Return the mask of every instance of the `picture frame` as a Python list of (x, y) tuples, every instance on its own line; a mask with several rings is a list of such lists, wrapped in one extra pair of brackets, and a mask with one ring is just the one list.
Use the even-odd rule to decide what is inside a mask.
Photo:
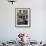
[(31, 9), (29, 8), (15, 8), (15, 27), (25, 27), (23, 28), (27, 27), (31, 27)]

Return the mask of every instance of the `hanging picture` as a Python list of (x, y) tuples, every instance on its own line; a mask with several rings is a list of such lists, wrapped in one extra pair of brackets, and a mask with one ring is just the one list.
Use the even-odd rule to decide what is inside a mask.
[(31, 25), (31, 9), (29, 8), (16, 8), (15, 11), (15, 26), (18, 27), (30, 27)]

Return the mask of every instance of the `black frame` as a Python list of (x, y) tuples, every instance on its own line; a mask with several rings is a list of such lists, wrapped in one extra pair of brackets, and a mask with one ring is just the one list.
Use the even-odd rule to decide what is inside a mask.
[[(31, 9), (29, 8), (15, 8), (15, 27), (18, 27), (22, 28), (23, 27), (24, 28), (31, 27)], [(21, 9), (19, 10), (25, 9), (29, 10), (28, 15), (29, 19), (28, 17), (29, 21), (28, 20), (29, 24), (27, 27), (26, 25), (22, 26), (24, 25), (20, 26), (21, 25), (17, 26), (16, 22), (17, 22), (16, 18), (17, 20), (17, 9)]]

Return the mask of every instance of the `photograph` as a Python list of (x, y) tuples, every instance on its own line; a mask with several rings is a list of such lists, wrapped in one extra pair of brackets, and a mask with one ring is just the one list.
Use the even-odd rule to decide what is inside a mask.
[(14, 24), (18, 27), (30, 27), (31, 22), (29, 21), (31, 21), (30, 18), (31, 14), (30, 13), (30, 8), (16, 8), (15, 12), (17, 13), (15, 15), (16, 19), (15, 17), (16, 22), (15, 20), (16, 24)]

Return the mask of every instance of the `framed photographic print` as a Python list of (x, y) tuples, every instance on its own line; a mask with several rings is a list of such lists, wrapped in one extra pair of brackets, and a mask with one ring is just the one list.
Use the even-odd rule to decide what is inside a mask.
[(30, 27), (31, 25), (31, 9), (29, 8), (16, 8), (15, 11), (16, 12), (15, 15), (15, 26), (18, 27)]

